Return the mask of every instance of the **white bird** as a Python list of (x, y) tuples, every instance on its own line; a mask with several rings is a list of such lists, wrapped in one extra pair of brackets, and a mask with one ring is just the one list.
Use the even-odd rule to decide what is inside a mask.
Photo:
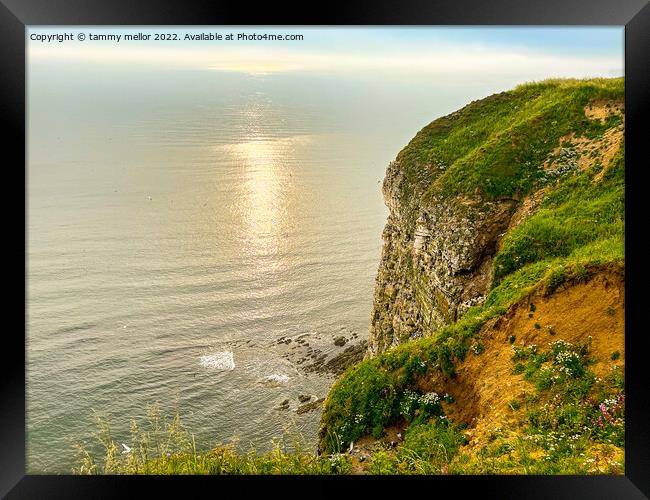
[(122, 451), (123, 454), (127, 454), (131, 452), (132, 448), (123, 443), (122, 444), (124, 451)]
[(352, 453), (354, 448), (354, 442), (351, 442), (350, 446), (349, 453)]

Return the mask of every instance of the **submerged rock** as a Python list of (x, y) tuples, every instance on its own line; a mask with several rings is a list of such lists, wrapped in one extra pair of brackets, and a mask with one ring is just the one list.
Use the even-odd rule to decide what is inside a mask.
[(326, 398), (323, 397), (319, 398), (315, 401), (308, 403), (299, 407), (296, 411), (297, 414), (303, 414), (321, 407), (325, 400), (325, 399)]
[(348, 367), (361, 361), (364, 357), (367, 350), (368, 343), (365, 339), (360, 342), (350, 345), (344, 350), (328, 360), (326, 355), (320, 355), (312, 364), (305, 367), (305, 371), (309, 372), (324, 373), (329, 373), (339, 375), (343, 373)]
[(348, 341), (346, 337), (342, 336), (339, 336), (334, 339), (334, 345), (339, 346), (339, 347), (344, 346), (347, 342)]

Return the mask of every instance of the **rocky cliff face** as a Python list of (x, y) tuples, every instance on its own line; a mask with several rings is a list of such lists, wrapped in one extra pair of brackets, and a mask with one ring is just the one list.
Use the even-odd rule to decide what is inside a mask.
[(383, 232), (383, 249), (377, 277), (370, 331), (369, 351), (373, 355), (401, 342), (419, 337), (454, 321), (468, 308), (482, 301), (491, 284), (492, 260), (499, 239), (508, 226), (518, 201), (508, 198), (489, 202), (481, 198), (456, 198), (450, 201), (433, 200), (418, 204), (414, 216), (411, 209), (405, 214), (399, 199), (403, 180), (399, 163), (394, 162), (389, 166), (383, 185), (383, 192), (390, 214)]

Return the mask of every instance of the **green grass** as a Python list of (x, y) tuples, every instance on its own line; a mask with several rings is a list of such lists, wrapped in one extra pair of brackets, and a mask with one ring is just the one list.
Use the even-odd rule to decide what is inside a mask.
[(578, 136), (594, 137), (600, 135), (608, 128), (620, 122), (620, 117), (612, 116), (603, 123), (585, 118), (584, 108), (589, 102), (600, 99), (623, 99), (624, 81), (619, 79), (566, 80), (550, 80), (522, 85), (514, 89), (473, 102), (456, 112), (436, 120), (422, 129), (398, 155), (396, 161), (406, 180), (400, 184), (400, 201), (404, 207), (416, 208), (423, 203), (462, 196), (479, 196), (485, 200), (522, 196), (552, 181), (541, 166), (561, 137), (572, 130)]
[(198, 450), (193, 435), (182, 426), (179, 416), (167, 419), (162, 416), (157, 406), (153, 406), (148, 412), (149, 418), (144, 427), (139, 427), (133, 422), (131, 427), (130, 452), (125, 454), (121, 445), (112, 438), (109, 423), (102, 418), (97, 419), (98, 430), (96, 437), (102, 451), (93, 453), (83, 446), (78, 446), (78, 466), (72, 472), (76, 474), (89, 475), (103, 474), (190, 475), (306, 475), (348, 474), (351, 470), (350, 456), (339, 454), (320, 456), (306, 450), (303, 438), (297, 434), (289, 437), (293, 441), (291, 451), (278, 441), (274, 441), (272, 452), (258, 453), (252, 448), (246, 453), (239, 452), (236, 441), (207, 450)]
[[(538, 436), (547, 451), (552, 451), (551, 460), (559, 453), (569, 454), (578, 448), (570, 442), (581, 440), (585, 443), (607, 443), (620, 447), (624, 447), (624, 383), (622, 370), (612, 369), (606, 377), (600, 379), (591, 370), (590, 339), (584, 343), (576, 345), (560, 340), (550, 343), (545, 351), (534, 346), (513, 349), (513, 361), (524, 361), (524, 377), (533, 383), (538, 392), (529, 397), (530, 404), (526, 414), (527, 426), (526, 433)], [(536, 404), (545, 400), (545, 404)]]
[(439, 418), (411, 425), (406, 432), (403, 443), (395, 450), (379, 445), (372, 454), (368, 468), (368, 473), (384, 475), (399, 474), (440, 474), (446, 472), (461, 447), (465, 443), (465, 439), (460, 428), (444, 419)]
[(500, 250), (494, 261), (494, 278), (496, 282), (514, 271), (523, 267), (527, 264), (555, 257), (568, 257), (572, 260), (589, 260), (602, 259), (603, 253), (607, 255), (606, 260), (622, 260), (624, 256), (624, 155), (622, 147), (613, 160), (603, 181), (593, 184), (591, 172), (585, 172), (568, 179), (546, 195), (542, 208), (505, 236)]

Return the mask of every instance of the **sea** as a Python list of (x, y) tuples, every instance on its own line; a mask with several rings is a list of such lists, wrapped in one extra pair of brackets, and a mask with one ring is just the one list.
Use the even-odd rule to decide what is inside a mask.
[(26, 226), (26, 388), (27, 472), (31, 474), (69, 474), (79, 463), (79, 447), (101, 455), (99, 419), (108, 425), (113, 441), (130, 445), (132, 421), (145, 430), (153, 413), (168, 422), (177, 416), (200, 450), (231, 442), (243, 450), (269, 451), (275, 442), (291, 442), (298, 435), (309, 452), (316, 448), (320, 408), (298, 413), (299, 406), (325, 397), (337, 375), (308, 368), (367, 338), (384, 225), (388, 214), (380, 190), (386, 167), (415, 134), (430, 121), (490, 92), (469, 83), (461, 89), (431, 80), (389, 79), (368, 74), (258, 73), (132, 65), (34, 61), (28, 65), (27, 111)]

